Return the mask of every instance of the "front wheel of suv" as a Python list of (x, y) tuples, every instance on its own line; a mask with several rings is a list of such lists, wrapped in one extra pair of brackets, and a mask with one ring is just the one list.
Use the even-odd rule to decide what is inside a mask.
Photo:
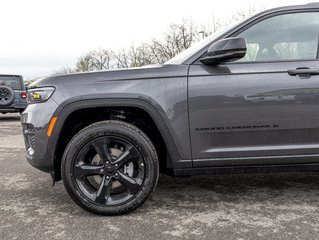
[(62, 161), (61, 170), (63, 181), (66, 189), (72, 199), (82, 208), (96, 214), (105, 215), (114, 215), (123, 214), (134, 210), (143, 204), (151, 194), (156, 186), (159, 174), (159, 167), (157, 153), (150, 139), (138, 128), (130, 124), (119, 121), (104, 121), (93, 124), (87, 127), (78, 133), (69, 143), (64, 153)]

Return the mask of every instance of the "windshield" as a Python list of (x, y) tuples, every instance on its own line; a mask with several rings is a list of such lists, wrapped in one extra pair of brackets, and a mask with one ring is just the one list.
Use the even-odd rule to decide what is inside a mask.
[(189, 48), (177, 55), (168, 61), (163, 64), (181, 64), (184, 62), (193, 55), (195, 54), (206, 46), (213, 42), (224, 34), (236, 25), (238, 25), (238, 23), (234, 24), (233, 24), (211, 35), (196, 43)]
[(22, 89), (21, 82), (20, 78), (17, 76), (0, 76), (0, 85), (4, 85), (9, 87), (13, 89), (14, 90), (20, 90)]

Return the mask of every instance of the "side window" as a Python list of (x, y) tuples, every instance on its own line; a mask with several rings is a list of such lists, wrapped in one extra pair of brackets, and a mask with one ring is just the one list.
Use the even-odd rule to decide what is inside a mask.
[(256, 61), (271, 61), (316, 59), (318, 50), (319, 26), (319, 12), (308, 12), (304, 13), (297, 13), (281, 15), (269, 18), (258, 23), (236, 36), (246, 38), (247, 44), (247, 53), (245, 57), (239, 60), (239, 62)]

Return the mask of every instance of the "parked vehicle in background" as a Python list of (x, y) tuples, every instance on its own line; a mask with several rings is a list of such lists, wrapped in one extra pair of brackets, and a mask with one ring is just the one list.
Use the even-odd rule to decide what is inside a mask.
[(27, 95), (25, 86), (23, 80), (22, 76), (18, 75), (1, 75), (0, 73), (0, 113), (5, 114), (11, 112), (18, 112), (22, 113), (25, 109), (27, 106)]
[(160, 172), (178, 176), (184, 176), (222, 173), (284, 171), (319, 171), (319, 70), (318, 47), (319, 25), (319, 3), (273, 9), (263, 12), (231, 28), (207, 38), (162, 65), (130, 69), (83, 73), (50, 77), (29, 85), (30, 104), (22, 116), (22, 120), (28, 160), (33, 166), (50, 173), (55, 181), (62, 180), (70, 196), (79, 206), (96, 214), (113, 215), (132, 211), (144, 203), (155, 188)]

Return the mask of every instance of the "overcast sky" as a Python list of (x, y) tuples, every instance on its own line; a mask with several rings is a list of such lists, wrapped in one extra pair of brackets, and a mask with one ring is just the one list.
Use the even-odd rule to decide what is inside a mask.
[(249, 0), (224, 0), (220, 1), (208, 0), (162, 0), (158, 1), (148, 0), (117, 0), (113, 1), (101, 0), (1, 0), (0, 5), (1, 12), (0, 17), (1, 28), (0, 43), (0, 73), (21, 74), (27, 79), (49, 75), (65, 66), (73, 67), (78, 57), (86, 52), (99, 48), (105, 48), (113, 50), (124, 48), (133, 43), (147, 42), (153, 38), (161, 36), (171, 23), (178, 23), (185, 19), (191, 18), (194, 22), (206, 23), (212, 20), (214, 15), (218, 18), (230, 18), (233, 13), (249, 6), (262, 6), (267, 9), (273, 7), (308, 3), (310, 1), (298, 0), (269, 0), (265, 1)]

